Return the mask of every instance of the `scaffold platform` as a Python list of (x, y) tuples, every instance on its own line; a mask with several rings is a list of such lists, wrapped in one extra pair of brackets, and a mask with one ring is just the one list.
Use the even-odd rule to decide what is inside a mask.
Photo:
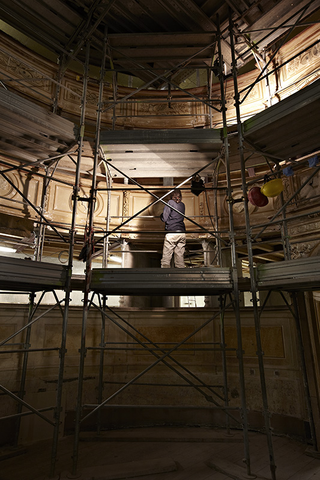
[(105, 269), (101, 268), (92, 270), (92, 277), (90, 285), (90, 289), (97, 292), (112, 295), (122, 294), (123, 295), (180, 295), (213, 295), (221, 293), (231, 292), (233, 288), (233, 283), (231, 279), (231, 272), (229, 268), (215, 267), (205, 267), (201, 268), (155, 268), (137, 269), (129, 268)]
[[(199, 268), (146, 268), (142, 269), (128, 268), (93, 268), (89, 290), (108, 295), (151, 295), (155, 296), (168, 295), (217, 295), (234, 291), (234, 287), (230, 268), (220, 267), (203, 267)], [(20, 259), (0, 256), (0, 289), (4, 291), (40, 291), (65, 288), (67, 276), (67, 267), (46, 262), (39, 262), (28, 259)], [(295, 290), (299, 289), (308, 290), (320, 290), (320, 256), (263, 264), (259, 265), (255, 270), (257, 285), (259, 290), (270, 289)], [(71, 289), (83, 291), (85, 287), (85, 275), (79, 275), (72, 278)], [(249, 289), (249, 282), (242, 282), (240, 278), (240, 291)]]
[(66, 286), (67, 271), (67, 267), (61, 265), (44, 262), (33, 261), (29, 258), (23, 259), (0, 256), (0, 289), (7, 291), (24, 291), (31, 292), (58, 289), (62, 289)]
[(257, 283), (259, 289), (271, 289), (296, 290), (300, 288), (304, 290), (313, 290), (320, 289), (320, 256), (315, 256), (313, 257), (303, 258), (259, 265), (255, 270)]

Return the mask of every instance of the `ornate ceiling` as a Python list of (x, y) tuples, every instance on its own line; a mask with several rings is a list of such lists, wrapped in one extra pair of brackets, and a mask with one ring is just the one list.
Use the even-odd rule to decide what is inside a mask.
[(63, 70), (74, 60), (85, 62), (84, 46), (89, 40), (91, 45), (90, 63), (100, 66), (105, 36), (107, 40), (107, 69), (128, 74), (157, 89), (167, 88), (169, 80), (174, 87), (193, 77), (197, 69), (197, 82), (206, 82), (208, 68), (214, 64), (217, 51), (217, 31), (222, 31), (221, 44), (226, 74), (230, 73), (232, 58), (228, 26), (230, 17), (233, 22), (236, 36), (234, 48), (239, 68), (253, 59), (263, 55), (264, 49), (272, 47), (276, 41), (290, 35), (296, 23), (305, 25), (311, 15), (316, 13), (320, 6), (320, 0), (294, 0), (227, 0), (128, 0), (23, 0), (16, 2), (9, 0), (2, 0), (0, 6), (0, 20), (5, 31), (10, 27), (10, 33), (19, 37), (20, 41), (26, 41), (19, 33), (24, 35), (30, 45), (32, 40), (49, 52), (58, 58)]

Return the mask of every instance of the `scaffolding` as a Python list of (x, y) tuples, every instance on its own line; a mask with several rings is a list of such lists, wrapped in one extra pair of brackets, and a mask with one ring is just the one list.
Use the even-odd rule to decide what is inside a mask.
[[(230, 15), (229, 28), (233, 56), (232, 61), (243, 198), (245, 217), (245, 235), (249, 261), (250, 281), (244, 286), (239, 281), (233, 207), (235, 203), (231, 178), (223, 69), (223, 57), (220, 44), (221, 32), (217, 33), (217, 52), (221, 98), (222, 131), (223, 152), (176, 187), (182, 187), (205, 168), (212, 165), (215, 170), (215, 186), (217, 187), (219, 171), (217, 166), (222, 158), (225, 165), (227, 186), (226, 190), (229, 223), (228, 242), (218, 229), (218, 213), (215, 212), (215, 222), (212, 229), (205, 228), (198, 222), (186, 216), (191, 223), (207, 234), (215, 242), (219, 267), (194, 268), (182, 273), (174, 269), (106, 269), (111, 237), (115, 232), (121, 232), (124, 226), (151, 206), (159, 202), (168, 206), (166, 200), (172, 189), (159, 196), (136, 181), (125, 172), (121, 171), (106, 158), (100, 147), (101, 117), (105, 107), (103, 95), (108, 36), (105, 34), (100, 77), (91, 191), (90, 197), (85, 199), (88, 206), (88, 219), (85, 231), (85, 280), (79, 285), (73, 284), (72, 275), (76, 229), (77, 204), (80, 199), (80, 168), (85, 126), (85, 111), (90, 53), (90, 44), (87, 44), (81, 108), (80, 132), (78, 142), (75, 181), (73, 187), (73, 202), (72, 221), (69, 234), (68, 266), (56, 269), (40, 261), (45, 239), (45, 224), (49, 224), (65, 243), (65, 237), (44, 216), (45, 188), (41, 208), (36, 210), (40, 218), (39, 226), (40, 238), (37, 250), (36, 261), (31, 264), (40, 269), (46, 280), (34, 274), (35, 282), (33, 287), (27, 286), (30, 278), (21, 279), (21, 268), (26, 268), (30, 277), (30, 262), (18, 261), (14, 272), (10, 271), (16, 259), (8, 259), (6, 276), (1, 272), (1, 288), (13, 291), (21, 286), (24, 291), (29, 294), (29, 314), (27, 324), (16, 335), (25, 330), (25, 337), (21, 348), (9, 351), (22, 353), (23, 359), (22, 375), (18, 395), (14, 394), (1, 385), (1, 390), (18, 402), (17, 425), (17, 434), (19, 430), (19, 419), (27, 413), (22, 412), (23, 406), (54, 427), (50, 476), (54, 476), (59, 435), (67, 328), (71, 289), (83, 290), (82, 324), (72, 473), (77, 473), (81, 427), (88, 418), (97, 415), (97, 433), (102, 431), (102, 410), (115, 398), (133, 384), (139, 385), (142, 377), (159, 364), (165, 365), (190, 387), (202, 395), (212, 408), (223, 412), (227, 431), (236, 424), (243, 432), (245, 459), (247, 474), (251, 475), (248, 415), (246, 396), (240, 308), (240, 298), (243, 290), (251, 290), (252, 298), (264, 419), (269, 453), (271, 478), (276, 480), (276, 463), (273, 450), (272, 434), (260, 328), (260, 319), (267, 300), (260, 308), (257, 295), (261, 289), (273, 291), (276, 275), (281, 275), (277, 288), (285, 291), (289, 289), (292, 296), (293, 307), (282, 297), (295, 318), (299, 341), (301, 322), (299, 308), (297, 301), (299, 288), (315, 289), (319, 287), (320, 277), (314, 271), (314, 262), (297, 262), (290, 260), (290, 247), (286, 226), (291, 219), (286, 215), (286, 207), (292, 199), (287, 200), (267, 225), (259, 225), (260, 231), (254, 237), (250, 221), (247, 192), (250, 185), (246, 179), (245, 165), (246, 161), (240, 108), (241, 102), (237, 82), (237, 60), (234, 54), (234, 25)], [(194, 295), (199, 292), (204, 295), (215, 295), (219, 301), (219, 309), (187, 336), (177, 343), (155, 342), (107, 305), (107, 297), (112, 294), (139, 295), (142, 289), (149, 295)], [(28, 357), (33, 351), (30, 344), (31, 325), (41, 318), (35, 316), (34, 296), (37, 291), (47, 292), (51, 288), (62, 314), (61, 345), (52, 348), (58, 351), (60, 356), (56, 405), (45, 409), (37, 410), (23, 400), (26, 384)], [(219, 321), (221, 336), (218, 342), (194, 342), (194, 351), (218, 351), (221, 355), (221, 369), (223, 373), (223, 385), (208, 385), (174, 356), (177, 351), (189, 351), (188, 341), (213, 321)], [(144, 350), (153, 356), (153, 362), (112, 394), (104, 399), (104, 361), (106, 352), (131, 349)], [(131, 183), (154, 198), (153, 202), (121, 223), (118, 227), (110, 230), (110, 193), (112, 189), (110, 172), (114, 168)], [(255, 241), (267, 227), (277, 222), (281, 224), (285, 261), (279, 266), (265, 266), (255, 270), (252, 250)], [(235, 318), (237, 337), (236, 351), (240, 388), (240, 408), (229, 406), (227, 363), (226, 353), (229, 349), (225, 341), (224, 320), (227, 311), (232, 311)], [(100, 160), (105, 164), (108, 196), (108, 208), (106, 220), (106, 232), (96, 240), (94, 234), (94, 216), (97, 194), (96, 171)], [(97, 404), (83, 404), (84, 372), (87, 351), (96, 349), (99, 354), (99, 371)], [(96, 347), (87, 346), (86, 335), (89, 311), (93, 307), (101, 316), (100, 346)], [(313, 449), (318, 450), (302, 342), (299, 347)], [(131, 341), (111, 343), (106, 339), (106, 322), (118, 327)], [(103, 262), (101, 269), (92, 268), (93, 247), (103, 242)], [(119, 101), (115, 80), (113, 104), (106, 108), (113, 109), (113, 130), (116, 126), (115, 107)], [(228, 249), (230, 256), (230, 266), (222, 267), (222, 246)], [(59, 288), (65, 292), (63, 310), (54, 292)], [(49, 420), (42, 414), (47, 410), (54, 410), (54, 421)], [(192, 98), (196, 102), (202, 102), (210, 108), (215, 108), (210, 100)], [(54, 181), (53, 175), (47, 169), (45, 177), (45, 182)], [(1, 342), (0, 346), (7, 346), (12, 336)], [(289, 266), (293, 268), (293, 273), (282, 274)], [(319, 167), (312, 172), (306, 183), (318, 172)], [(23, 199), (35, 208), (28, 199), (19, 192)], [(9, 178), (1, 171), (1, 175), (10, 183)], [(130, 101), (129, 95), (120, 102)], [(51, 273), (58, 271), (59, 279)], [(275, 219), (282, 213), (282, 220)], [(261, 73), (257, 81), (264, 79)]]

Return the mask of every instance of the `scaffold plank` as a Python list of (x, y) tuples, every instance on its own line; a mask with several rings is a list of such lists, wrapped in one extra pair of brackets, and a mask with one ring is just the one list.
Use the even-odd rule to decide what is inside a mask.
[(0, 289), (7, 291), (36, 291), (56, 289), (64, 289), (66, 282), (67, 271), (65, 266), (53, 264), (45, 262), (37, 262), (30, 259), (20, 259), (0, 256)]
[(301, 288), (304, 289), (320, 290), (320, 256), (316, 256), (314, 257), (302, 258), (298, 259), (259, 265), (256, 270), (256, 278), (259, 288), (271, 288), (275, 287), (287, 290), (292, 290)]
[(213, 295), (227, 291), (231, 291), (233, 287), (230, 270), (229, 268), (215, 267), (205, 267), (203, 268), (180, 269), (176, 268), (161, 268), (135, 269), (131, 268), (115, 269), (105, 269), (101, 268), (93, 269), (90, 289), (94, 291), (107, 294), (140, 295)]
[(220, 129), (173, 129), (168, 129), (154, 130), (151, 129), (147, 130), (128, 130), (124, 136), (122, 131), (110, 130), (101, 132), (101, 145), (126, 144), (164, 144), (179, 143), (188, 144), (192, 143), (201, 144), (215, 144), (220, 148), (222, 144)]
[[(308, 152), (318, 151), (319, 145), (319, 137), (318, 128), (320, 117), (320, 81), (319, 79), (310, 85), (267, 109), (260, 112), (244, 122), (243, 127), (244, 140), (249, 141), (256, 149), (268, 154), (274, 155), (280, 158), (295, 158)], [(296, 141), (292, 142), (293, 137)]]

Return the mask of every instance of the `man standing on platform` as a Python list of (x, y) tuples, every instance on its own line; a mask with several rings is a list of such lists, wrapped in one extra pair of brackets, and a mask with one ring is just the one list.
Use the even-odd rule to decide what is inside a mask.
[(173, 233), (167, 233), (164, 240), (163, 251), (161, 262), (161, 268), (170, 268), (171, 258), (174, 253), (174, 264), (176, 268), (185, 268), (184, 257), (186, 242), (186, 238), (184, 221), (185, 207), (184, 203), (182, 201), (182, 195), (180, 189), (174, 190), (168, 203), (172, 208), (166, 205), (165, 206), (163, 212), (160, 217), (163, 222), (165, 222), (165, 230)]

